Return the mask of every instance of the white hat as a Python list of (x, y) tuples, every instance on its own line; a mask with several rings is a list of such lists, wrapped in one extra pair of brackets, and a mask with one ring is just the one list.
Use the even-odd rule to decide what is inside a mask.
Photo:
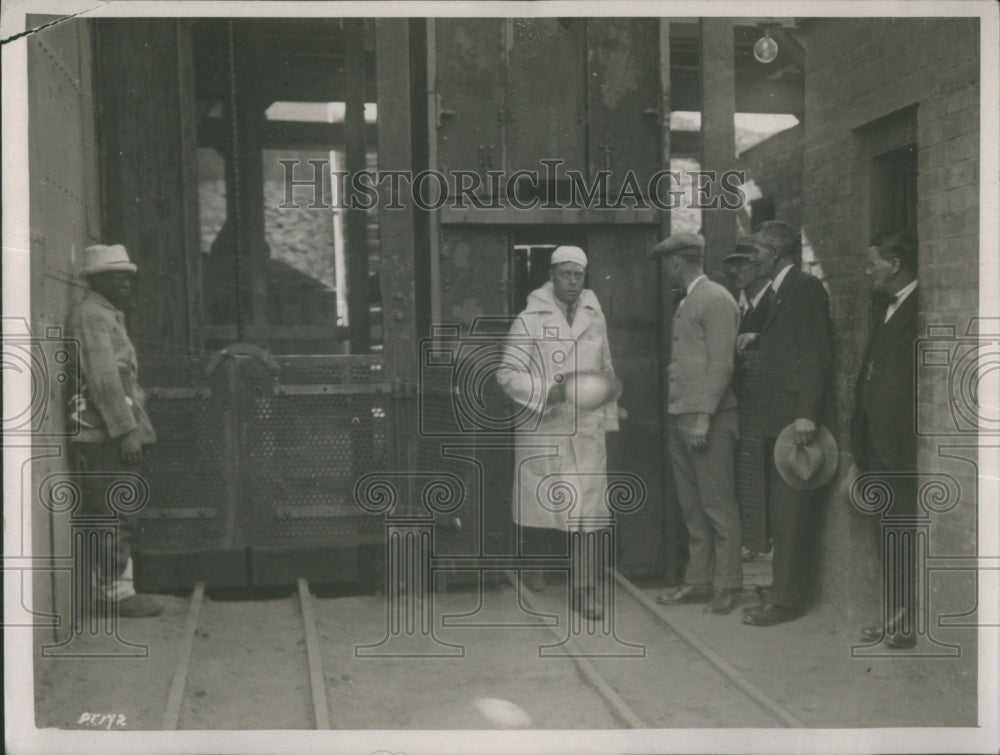
[(135, 273), (138, 269), (130, 260), (126, 249), (123, 245), (118, 244), (110, 246), (100, 245), (89, 246), (84, 250), (83, 265), (79, 275), (83, 277), (102, 272), (124, 272)]
[(574, 246), (559, 246), (553, 251), (550, 264), (552, 266), (568, 262), (572, 262), (586, 268), (588, 261), (585, 253), (581, 248)]

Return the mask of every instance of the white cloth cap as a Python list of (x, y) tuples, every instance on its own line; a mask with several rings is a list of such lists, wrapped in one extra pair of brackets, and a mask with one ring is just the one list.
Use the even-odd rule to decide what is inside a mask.
[(577, 264), (584, 268), (587, 266), (587, 256), (581, 248), (574, 246), (559, 246), (554, 250), (551, 258), (550, 265), (553, 266), (568, 262), (572, 262)]

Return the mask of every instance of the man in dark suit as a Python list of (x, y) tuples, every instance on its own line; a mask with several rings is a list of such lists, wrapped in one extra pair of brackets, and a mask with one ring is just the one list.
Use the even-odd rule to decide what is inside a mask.
[(739, 427), (736, 461), (736, 490), (741, 518), (743, 560), (749, 560), (758, 554), (770, 551), (767, 530), (764, 453), (762, 436), (756, 408), (758, 387), (758, 352), (753, 342), (766, 320), (772, 294), (771, 279), (760, 272), (752, 257), (753, 245), (752, 236), (743, 236), (738, 239), (734, 252), (723, 259), (728, 266), (732, 290), (737, 291), (740, 316), (733, 384), (738, 403)]
[(796, 618), (803, 612), (814, 565), (819, 523), (817, 491), (796, 489), (786, 482), (774, 467), (775, 441), (783, 428), (792, 424), (797, 445), (810, 444), (820, 424), (831, 427), (833, 414), (832, 375), (833, 363), (832, 334), (827, 293), (818, 279), (800, 270), (801, 249), (799, 233), (783, 221), (765, 221), (753, 234), (753, 258), (762, 274), (772, 278), (773, 299), (766, 318), (755, 340), (759, 355), (759, 387), (757, 407), (764, 443), (769, 518), (774, 551), (773, 562), (774, 581), (770, 589), (763, 591), (761, 604), (745, 609), (744, 623), (759, 626), (769, 626)]
[(741, 314), (739, 328), (739, 333), (758, 333), (766, 317), (771, 297), (770, 278), (760, 272), (752, 256), (752, 236), (743, 236), (738, 239), (733, 253), (722, 259), (728, 265), (731, 288), (735, 293)]
[[(905, 525), (916, 515), (916, 439), (914, 431), (914, 344), (918, 335), (917, 243), (911, 233), (899, 232), (884, 239), (876, 238), (868, 250), (867, 269), (873, 296), (872, 323), (855, 389), (855, 404), (851, 427), (851, 448), (857, 470), (867, 473), (914, 473), (888, 475), (883, 479), (892, 492), (892, 503), (881, 519)], [(897, 540), (891, 553), (882, 551), (881, 521), (873, 527), (887, 569), (883, 592), (886, 624), (862, 628), (862, 638), (872, 642), (883, 641), (889, 648), (912, 648), (916, 642), (914, 627), (915, 567), (912, 537)]]

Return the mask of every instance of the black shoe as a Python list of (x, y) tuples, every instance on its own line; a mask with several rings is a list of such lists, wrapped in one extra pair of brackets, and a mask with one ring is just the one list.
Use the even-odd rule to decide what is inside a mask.
[(872, 643), (882, 642), (887, 646), (894, 649), (910, 649), (916, 646), (916, 636), (912, 633), (896, 632), (886, 633), (883, 627), (879, 626), (866, 626), (861, 629), (860, 635), (863, 640)]
[(744, 613), (743, 619), (743, 623), (756, 626), (772, 626), (776, 624), (786, 622), (796, 618), (801, 614), (797, 610), (771, 603), (767, 603), (756, 607)]
[(710, 613), (722, 615), (729, 614), (738, 603), (741, 590), (736, 588), (721, 588), (714, 590), (710, 603), (706, 606), (705, 611)]
[(160, 615), (163, 611), (163, 606), (160, 602), (148, 595), (134, 594), (117, 602), (118, 615), (121, 617), (152, 617)]
[(594, 588), (579, 588), (573, 593), (572, 608), (577, 613), (583, 618), (589, 620), (599, 620), (603, 618), (603, 611), (596, 599), (596, 592)]
[(521, 572), (521, 582), (532, 592), (538, 593), (544, 590), (547, 585), (547, 581), (544, 572), (540, 570), (526, 570)]
[(756, 603), (744, 607), (744, 613), (747, 613), (755, 609), (771, 602), (771, 585), (766, 586), (756, 585), (754, 588), (756, 600)]
[(657, 598), (657, 603), (664, 605), (674, 605), (688, 603), (708, 603), (712, 594), (711, 586), (707, 585), (690, 585), (686, 584), (661, 594)]

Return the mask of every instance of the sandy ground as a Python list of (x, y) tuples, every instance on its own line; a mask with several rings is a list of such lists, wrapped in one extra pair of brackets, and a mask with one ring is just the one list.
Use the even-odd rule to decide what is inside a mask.
[[(343, 729), (475, 729), (496, 727), (475, 705), (478, 698), (508, 699), (530, 715), (533, 727), (549, 729), (607, 729), (624, 727), (566, 658), (541, 657), (559, 638), (537, 621), (556, 623), (561, 638), (567, 631), (564, 588), (557, 585), (530, 597), (542, 617), (518, 609), (517, 594), (508, 585), (486, 590), (481, 597), (472, 591), (434, 594), (435, 642), (386, 644), (386, 602), (379, 596), (317, 598), (314, 602), (332, 727)], [(741, 625), (741, 611), (722, 617), (703, 613), (701, 605), (660, 608), (678, 626), (696, 635), (750, 681), (809, 727), (948, 726), (976, 724), (976, 670), (967, 630), (937, 630), (940, 639), (961, 642), (966, 650), (960, 659), (850, 658), (854, 629), (842, 625), (830, 609), (817, 611), (793, 622), (766, 629)], [(307, 729), (313, 726), (307, 657), (297, 594), (291, 591), (272, 600), (236, 601), (205, 599), (180, 718), (181, 729)], [(154, 619), (121, 620), (120, 637), (148, 645), (148, 658), (128, 658), (115, 643), (89, 638), (73, 648), (78, 652), (110, 651), (105, 657), (37, 659), (36, 720), (39, 727), (86, 729), (83, 712), (124, 715), (123, 729), (160, 729), (187, 609), (187, 600), (164, 595), (165, 613)], [(617, 639), (645, 647), (644, 656), (591, 661), (649, 727), (773, 727), (776, 720), (648, 615), (639, 610), (615, 622)], [(363, 657), (363, 646), (410, 657)], [(759, 567), (749, 569), (750, 579), (766, 580)], [(662, 586), (640, 586), (652, 598)]]

